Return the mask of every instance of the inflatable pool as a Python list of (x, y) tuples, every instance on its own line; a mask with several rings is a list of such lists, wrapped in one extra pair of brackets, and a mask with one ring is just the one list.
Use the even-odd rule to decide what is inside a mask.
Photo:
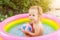
[[(10, 30), (11, 29), (20, 24), (23, 24), (27, 22), (31, 22), (30, 21), (28, 17), (30, 15), (26, 14), (19, 14), (21, 15), (16, 15), (6, 19), (2, 22), (0, 24), (0, 40), (60, 40), (60, 34), (59, 36), (60, 32), (60, 20), (54, 16), (49, 15), (45, 14), (43, 14), (42, 24), (44, 24), (48, 25), (53, 29), (56, 31), (54, 32), (46, 35), (34, 37), (25, 37), (15, 36), (8, 33)], [(14, 29), (13, 31), (15, 31)], [(48, 28), (48, 30), (49, 30), (49, 29)]]

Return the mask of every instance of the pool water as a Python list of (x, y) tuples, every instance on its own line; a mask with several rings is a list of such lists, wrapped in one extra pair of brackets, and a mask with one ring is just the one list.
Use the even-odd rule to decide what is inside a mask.
[[(24, 34), (20, 28), (21, 28), (21, 25), (16, 25), (15, 27), (11, 28), (8, 32), (9, 34), (17, 36), (24, 36)], [(48, 25), (47, 24), (43, 24), (44, 33), (42, 34), (46, 35), (54, 32), (55, 30)]]

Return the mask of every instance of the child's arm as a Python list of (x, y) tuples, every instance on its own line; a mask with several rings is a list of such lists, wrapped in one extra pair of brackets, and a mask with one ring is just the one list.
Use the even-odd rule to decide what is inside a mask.
[(34, 31), (35, 29), (34, 33), (32, 32), (26, 31), (28, 30), (23, 31), (24, 33), (29, 35), (32, 36), (38, 36), (43, 34), (42, 30), (43, 32), (42, 27), (38, 28), (40, 27), (34, 27)]
[(26, 33), (24, 34), (27, 35), (32, 36), (36, 36), (36, 33), (35, 32), (33, 33), (26, 30), (22, 32)]

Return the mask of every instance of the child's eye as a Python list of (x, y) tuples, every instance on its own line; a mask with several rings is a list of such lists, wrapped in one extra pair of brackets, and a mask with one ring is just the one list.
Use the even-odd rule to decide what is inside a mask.
[(31, 16), (31, 14), (28, 15)]
[(33, 16), (35, 16), (34, 14)]

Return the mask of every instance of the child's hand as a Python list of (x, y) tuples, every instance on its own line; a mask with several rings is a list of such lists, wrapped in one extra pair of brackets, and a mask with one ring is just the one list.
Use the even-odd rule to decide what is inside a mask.
[(26, 34), (30, 31), (26, 30), (23, 30), (23, 29), (21, 30), (25, 33), (23, 34)]
[(25, 34), (29, 31), (25, 29), (27, 28), (23, 29), (22, 27), (22, 25), (20, 28), (24, 34)]

